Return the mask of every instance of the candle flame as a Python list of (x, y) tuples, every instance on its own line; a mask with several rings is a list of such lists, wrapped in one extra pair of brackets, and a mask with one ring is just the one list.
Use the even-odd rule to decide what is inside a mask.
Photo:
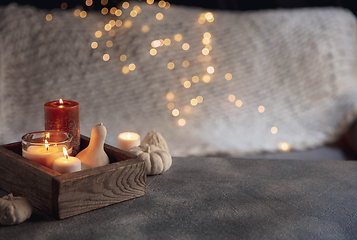
[(63, 147), (63, 153), (67, 160), (68, 160), (69, 156), (68, 157), (68, 153), (65, 147)]
[(60, 106), (58, 107), (63, 108), (63, 100), (61, 99), (59, 99), (59, 102)]
[(45, 146), (47, 152), (49, 149), (49, 145), (47, 140), (45, 138)]

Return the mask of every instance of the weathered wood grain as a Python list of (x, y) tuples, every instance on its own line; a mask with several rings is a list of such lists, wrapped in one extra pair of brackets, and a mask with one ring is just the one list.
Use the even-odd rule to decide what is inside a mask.
[[(0, 187), (6, 191), (20, 195), (28, 199), (32, 205), (57, 218), (62, 219), (120, 202), (145, 195), (146, 191), (146, 168), (144, 162), (135, 158), (132, 154), (106, 144), (104, 148), (110, 159), (111, 164), (104, 166), (67, 174), (61, 174), (30, 160), (26, 159), (21, 156), (21, 142), (5, 145), (0, 147)], [(89, 138), (81, 135), (81, 149), (85, 148), (89, 143)]]

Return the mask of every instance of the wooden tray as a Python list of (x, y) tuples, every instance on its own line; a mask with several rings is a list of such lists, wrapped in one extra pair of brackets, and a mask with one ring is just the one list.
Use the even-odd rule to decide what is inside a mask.
[[(146, 191), (146, 168), (144, 162), (134, 158), (132, 154), (106, 144), (104, 148), (110, 159), (110, 164), (108, 165), (72, 173), (61, 174), (30, 160), (23, 158), (22, 154), (21, 141), (16, 143), (0, 146), (0, 187), (6, 191), (26, 198), (30, 201), (33, 206), (49, 214), (58, 219), (62, 219), (120, 202), (145, 195)], [(81, 135), (81, 150), (89, 145), (89, 138)]]

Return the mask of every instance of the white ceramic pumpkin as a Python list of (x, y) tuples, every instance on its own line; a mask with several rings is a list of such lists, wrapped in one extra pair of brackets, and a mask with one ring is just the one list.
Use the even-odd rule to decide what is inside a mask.
[(147, 175), (155, 175), (160, 174), (166, 171), (171, 167), (172, 163), (172, 159), (171, 155), (167, 152), (156, 146), (147, 144), (144, 144), (137, 147), (134, 147), (129, 150), (129, 152), (134, 153), (137, 157), (141, 159), (145, 162), (147, 170)]
[(141, 143), (141, 145), (147, 144), (152, 145), (154, 145), (169, 153), (169, 149), (165, 139), (163, 137), (158, 131), (157, 133), (154, 129), (150, 131), (152, 132), (147, 133), (147, 134), (144, 139)]
[(12, 193), (2, 198), (0, 198), (0, 224), (5, 225), (11, 225), (18, 224), (26, 220), (31, 216), (32, 212), (32, 206), (28, 200), (24, 198), (20, 197), (14, 197)]

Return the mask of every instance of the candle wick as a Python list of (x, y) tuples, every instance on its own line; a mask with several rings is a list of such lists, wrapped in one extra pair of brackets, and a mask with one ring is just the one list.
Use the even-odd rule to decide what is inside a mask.
[(67, 161), (69, 158), (69, 156), (68, 155), (65, 156), (66, 158)]

